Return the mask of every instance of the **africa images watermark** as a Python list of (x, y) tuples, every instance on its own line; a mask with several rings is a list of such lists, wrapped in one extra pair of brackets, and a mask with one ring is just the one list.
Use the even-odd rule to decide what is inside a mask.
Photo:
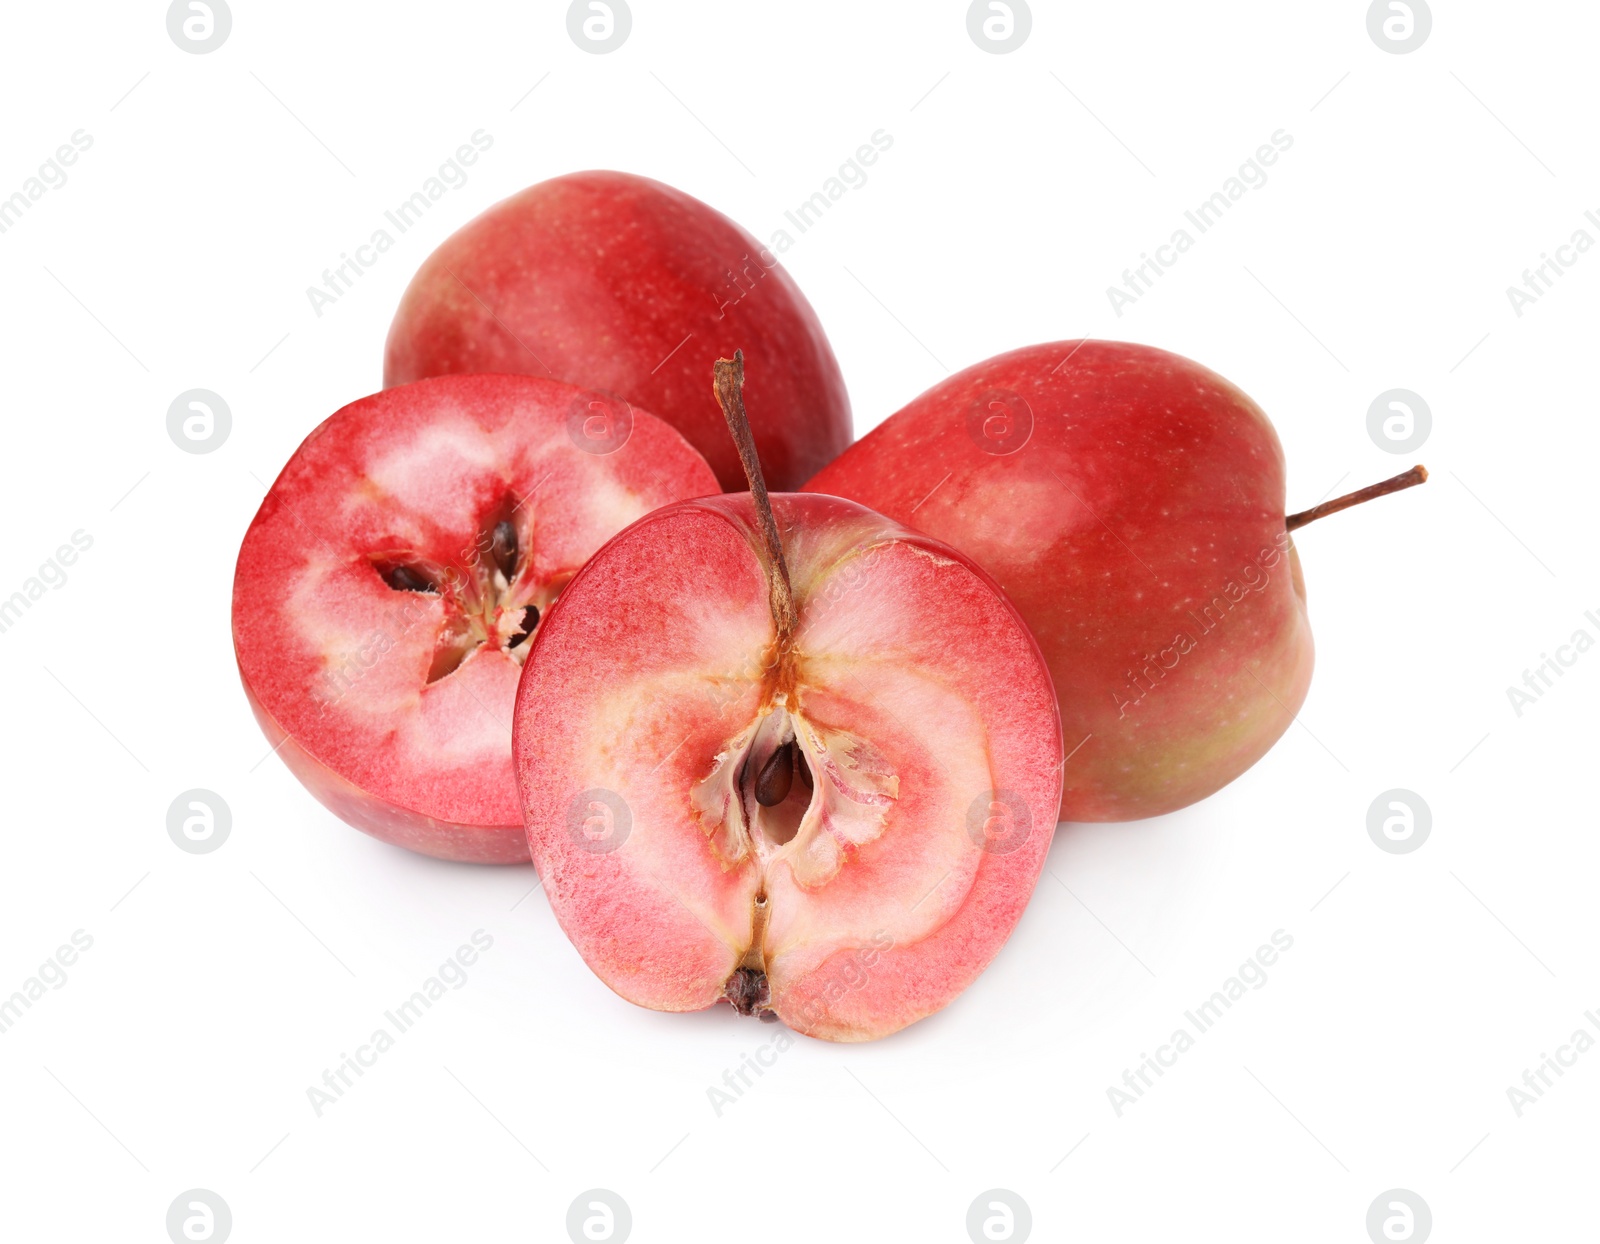
[(71, 533), (70, 542), (61, 544), (52, 556), (39, 565), (34, 575), (28, 577), (21, 586), (8, 597), (0, 598), (0, 634), (10, 631), (33, 604), (43, 598), (48, 590), (58, 590), (66, 585), (68, 578), (67, 569), (75, 564), (81, 554), (93, 546), (93, 537), (82, 528)]
[[(848, 191), (861, 188), (868, 180), (866, 169), (876, 163), (880, 155), (893, 147), (894, 137), (880, 127), (869, 136), (869, 143), (861, 144), (853, 155), (838, 167), (836, 174), (825, 179), (820, 189), (812, 194), (792, 211), (785, 211), (784, 216), (802, 234), (818, 223), (836, 202), (844, 198)], [(769, 242), (772, 248), (781, 254), (793, 246), (795, 239), (784, 229), (780, 228), (771, 235)]]
[[(1516, 317), (1521, 319), (1527, 307), (1533, 305), (1554, 288), (1556, 281), (1566, 275), (1566, 270), (1575, 266), (1581, 257), (1595, 246), (1595, 237), (1585, 228), (1579, 227), (1572, 234), (1567, 242), (1554, 248), (1554, 254), (1542, 251), (1540, 264), (1522, 271), (1522, 287), (1508, 286), (1506, 292), (1511, 307)], [(1600, 233), (1600, 216), (1593, 210), (1585, 210), (1585, 219)]]
[(759, 1078), (765, 1074), (765, 1070), (774, 1066), (779, 1056), (794, 1046), (796, 1042), (794, 1035), (786, 1029), (780, 1029), (772, 1040), (758, 1047), (753, 1054), (742, 1055), (739, 1063), (722, 1071), (722, 1087), (713, 1084), (705, 1090), (715, 1116), (720, 1118), (726, 1108), (738, 1102), (753, 1085), (752, 1076)]
[(422, 182), (420, 188), (383, 215), (386, 222), (394, 227), (395, 233), (382, 226), (374, 230), (366, 243), (356, 246), (353, 252), (342, 252), (340, 263), (322, 272), (322, 287), (308, 286), (305, 292), (316, 318), (321, 318), (325, 308), (332, 305), (354, 288), (356, 281), (396, 244), (396, 234), (404, 235), (451, 191), (464, 186), (469, 179), (466, 170), (494, 145), (494, 137), (482, 129), (478, 129), (431, 175)]
[(15, 991), (7, 998), (0, 1000), (0, 1034), (8, 1033), (34, 1004), (47, 996), (46, 988), (59, 991), (69, 981), (67, 970), (76, 964), (80, 955), (94, 946), (94, 938), (81, 928), (71, 933), (70, 944), (63, 944)]
[(1271, 933), (1270, 945), (1263, 944), (1220, 987), (1198, 1006), (1183, 1013), (1188, 1026), (1175, 1029), (1167, 1041), (1158, 1047), (1153, 1055), (1141, 1053), (1140, 1060), (1134, 1068), (1124, 1070), (1121, 1085), (1110, 1085), (1105, 1092), (1116, 1117), (1121, 1118), (1125, 1109), (1137, 1103), (1153, 1085), (1152, 1075), (1158, 1078), (1177, 1063), (1179, 1057), (1195, 1047), (1198, 1037), (1210, 1031), (1234, 1004), (1246, 996), (1248, 990), (1260, 990), (1269, 981), (1266, 969), (1277, 962), (1280, 952), (1287, 952), (1294, 944), (1293, 937), (1280, 928)]
[[(808, 979), (805, 983), (807, 994), (799, 1003), (795, 1015), (796, 1025), (805, 1031), (822, 1018), (823, 1008), (835, 1005), (848, 994), (864, 987), (870, 978), (870, 971), (895, 944), (892, 935), (880, 929), (865, 946), (857, 948), (829, 963), (826, 976), (820, 983)], [(720, 1118), (726, 1109), (739, 1101), (755, 1085), (752, 1076), (758, 1079), (775, 1064), (779, 1056), (795, 1046), (795, 1037), (787, 1030), (779, 1030), (771, 1041), (757, 1048), (753, 1055), (743, 1055), (739, 1063), (723, 1072), (721, 1085), (708, 1086), (706, 1094), (715, 1116)]]
[(481, 928), (471, 933), (470, 944), (463, 944), (403, 1002), (383, 1014), (388, 1026), (375, 1029), (367, 1041), (357, 1046), (353, 1054), (341, 1053), (335, 1067), (324, 1070), (321, 1086), (307, 1086), (306, 1095), (316, 1117), (321, 1118), (326, 1108), (337, 1103), (361, 1076), (375, 1065), (380, 1057), (394, 1048), (399, 1037), (412, 1029), (449, 990), (461, 990), (469, 979), (467, 970), (495, 943), (493, 937)]
[(319, 714), (325, 715), (342, 701), (345, 695), (373, 670), (399, 641), (420, 625), (437, 625), (440, 598), (434, 593), (413, 592), (406, 594), (397, 618), (370, 630), (353, 647), (325, 665), (320, 674), (320, 692), (317, 696)]
[[(1295, 138), (1281, 127), (1238, 167), (1236, 174), (1227, 177), (1219, 188), (1194, 208), (1183, 213), (1185, 221), (1202, 235), (1214, 227), (1249, 191), (1261, 189), (1268, 181), (1267, 169), (1292, 147)], [(1179, 258), (1196, 244), (1196, 235), (1181, 225), (1173, 231), (1168, 241), (1154, 248), (1154, 253), (1142, 252), (1139, 265), (1124, 270), (1122, 286), (1107, 286), (1106, 293), (1116, 317), (1121, 318), (1125, 308), (1134, 304), (1154, 287), (1156, 280), (1177, 264)]]
[[(859, 189), (868, 182), (867, 169), (894, 145), (894, 137), (880, 127), (830, 176), (825, 179), (820, 188), (793, 209), (783, 212), (786, 219), (801, 236), (821, 222), (828, 211), (851, 191)], [(781, 226), (770, 234), (767, 246), (758, 246), (755, 255), (746, 254), (724, 272), (725, 289), (718, 297), (718, 319), (725, 318), (728, 307), (735, 305), (755, 290), (760, 282), (779, 262), (778, 257), (796, 245), (796, 236)]]
[[(1570, 668), (1576, 665), (1578, 658), (1595, 646), (1595, 638), (1588, 629), (1579, 626), (1565, 643), (1557, 646), (1553, 658), (1548, 652), (1541, 652), (1541, 663), (1523, 671), (1522, 686), (1507, 686), (1506, 693), (1511, 707), (1516, 717), (1520, 718), (1527, 709), (1538, 702)], [(1583, 619), (1600, 631), (1600, 618), (1593, 609), (1585, 612)]]
[(1243, 567), (1237, 579), (1231, 577), (1197, 613), (1191, 609), (1187, 615), (1195, 623), (1194, 630), (1180, 630), (1166, 646), (1144, 655), (1145, 664), (1138, 669), (1126, 671), (1128, 699), (1117, 687), (1110, 692), (1123, 718), (1180, 665), (1183, 658), (1198, 648), (1201, 641), (1250, 596), (1264, 591), (1270, 582), (1268, 571), (1277, 566), (1290, 542), (1289, 533), (1285, 529), (1275, 535), (1275, 545), (1261, 549), (1254, 560)]
[(20, 188), (4, 198), (0, 198), (0, 234), (4, 234), (18, 224), (25, 213), (50, 190), (57, 189), (66, 184), (68, 177), (66, 170), (77, 162), (80, 156), (91, 148), (94, 142), (93, 136), (83, 129), (78, 129), (71, 135), (68, 143), (61, 144), (51, 156), (38, 166), (37, 172), (23, 181)]
[[(1568, 1041), (1556, 1047), (1554, 1054), (1541, 1053), (1540, 1060), (1534, 1069), (1524, 1069), (1520, 1087), (1514, 1084), (1506, 1089), (1508, 1101), (1516, 1117), (1520, 1119), (1526, 1109), (1539, 1101), (1553, 1084), (1552, 1076), (1559, 1078), (1576, 1065), (1578, 1058), (1595, 1047), (1597, 1043), (1595, 1034), (1581, 1027), (1574, 1030)], [(1600, 1032), (1600, 1015), (1591, 1009), (1584, 1012), (1584, 1018), (1596, 1032)]]

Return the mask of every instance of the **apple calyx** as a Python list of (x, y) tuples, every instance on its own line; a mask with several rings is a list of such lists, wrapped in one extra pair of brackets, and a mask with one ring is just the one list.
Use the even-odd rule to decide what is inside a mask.
[(1313, 521), (1362, 503), (1424, 483), (1429, 477), (1425, 467), (1419, 464), (1407, 471), (1388, 479), (1323, 503), (1301, 512), (1287, 516), (1285, 522), (1286, 530), (1291, 532)]

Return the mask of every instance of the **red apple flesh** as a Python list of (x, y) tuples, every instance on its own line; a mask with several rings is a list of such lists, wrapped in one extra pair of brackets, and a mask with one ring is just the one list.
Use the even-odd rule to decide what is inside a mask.
[(773, 487), (793, 490), (851, 442), (850, 408), (841, 374), (815, 313), (775, 257), (733, 222), (691, 196), (649, 179), (617, 172), (591, 171), (553, 178), (502, 201), (452, 235), (422, 265), (401, 300), (386, 343), (385, 386), (453, 372), (509, 372), (548, 376), (619, 395), (674, 425), (709, 462), (725, 490), (746, 486), (719, 410), (706, 397), (706, 379), (716, 358), (741, 346), (753, 369), (746, 401), (758, 448)]
[(697, 1010), (724, 1000), (819, 1038), (860, 1041), (886, 1035), (945, 1006), (976, 977), (1009, 937), (1038, 878), (1054, 829), (1062, 742), (1048, 673), (1027, 628), (991, 579), (958, 552), (843, 499), (774, 494), (791, 623), (779, 623), (773, 561), (750, 493), (691, 500), (656, 511), (614, 538), (577, 574), (540, 629), (517, 697), (514, 747), (531, 849), (557, 919), (591, 968), (625, 1000), (665, 1011)]
[(955, 546), (994, 576), (1028, 622), (1049, 663), (1059, 700), (1067, 749), (1061, 815), (1071, 821), (1121, 821), (1173, 811), (1210, 795), (1255, 763), (1285, 731), (1305, 699), (1312, 671), (1313, 647), (1299, 559), (1285, 524), (1285, 457), (1263, 410), (1235, 386), (1197, 363), (1147, 345), (1067, 340), (1008, 352), (950, 376), (885, 421), (809, 482), (807, 490), (848, 497)]
[(270, 489), (242, 543), (234, 585), (233, 632), (242, 681), (257, 719), (280, 757), (315, 796), (345, 821), (387, 842), (451, 860), (510, 863), (528, 860), (511, 759), (510, 728), (517, 681), (541, 616), (586, 559), (616, 532), (661, 504), (718, 491), (710, 469), (677, 432), (645, 412), (605, 396), (554, 381), (522, 376), (469, 376), (428, 380), (361, 399), (333, 415), (307, 437)]

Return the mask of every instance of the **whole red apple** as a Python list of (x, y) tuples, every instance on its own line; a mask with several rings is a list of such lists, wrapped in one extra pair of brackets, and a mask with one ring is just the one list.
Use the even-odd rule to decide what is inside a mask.
[(385, 386), (448, 373), (494, 372), (542, 375), (609, 392), (647, 409), (677, 428), (711, 465), (724, 489), (743, 489), (743, 474), (719, 412), (706, 396), (706, 380), (717, 357), (741, 347), (753, 367), (747, 402), (758, 449), (773, 487), (794, 489), (850, 444), (851, 411), (840, 371), (815, 313), (775, 257), (732, 221), (687, 194), (649, 179), (618, 172), (591, 171), (549, 179), (499, 203), (452, 235), (425, 261), (404, 294), (389, 333), (385, 361)]
[[(1065, 820), (1117, 821), (1168, 813), (1213, 793), (1257, 761), (1289, 726), (1307, 694), (1314, 659), (1301, 567), (1286, 518), (1283, 450), (1265, 413), (1236, 386), (1193, 361), (1148, 346), (1100, 341), (1067, 341), (1026, 347), (979, 363), (938, 384), (885, 421), (809, 482), (805, 489), (851, 498), (959, 548), (995, 577), (1031, 627), (1052, 670), (1068, 752), (1061, 813)], [(1371, 493), (1419, 482), (1425, 473), (1402, 476)]]
[(310, 434), (272, 485), (242, 543), (233, 588), (233, 632), (239, 669), (252, 709), (278, 756), (316, 797), (344, 820), (388, 842), (447, 859), (498, 863), (528, 860), (512, 767), (511, 716), (518, 677), (543, 613), (591, 554), (620, 529), (661, 504), (718, 491), (710, 469), (673, 428), (613, 398), (545, 379), (519, 376), (469, 376), (432, 379), (364, 398), (338, 411)]
[(1047, 670), (1021, 618), (985, 573), (958, 552), (843, 499), (766, 493), (755, 473), (752, 493), (691, 500), (655, 511), (610, 541), (576, 576), (539, 630), (517, 697), (514, 748), (531, 849), (557, 919), (593, 970), (623, 998), (656, 1009), (685, 1012), (725, 1001), (817, 1037), (859, 1041), (888, 1034), (949, 1004), (999, 951), (1019, 918), (1044, 864), (1060, 795), (1061, 736)]

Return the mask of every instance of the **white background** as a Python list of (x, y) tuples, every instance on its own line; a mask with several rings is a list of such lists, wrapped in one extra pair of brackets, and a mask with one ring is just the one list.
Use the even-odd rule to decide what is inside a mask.
[[(236, 1240), (564, 1240), (567, 1206), (587, 1188), (612, 1189), (632, 1207), (634, 1240), (966, 1240), (968, 1205), (994, 1187), (1027, 1201), (1035, 1240), (1363, 1240), (1372, 1199), (1398, 1186), (1427, 1200), (1438, 1241), (1575, 1238), (1591, 1228), (1600, 1052), (1587, 1054), (1518, 1118), (1505, 1092), (1598, 1009), (1593, 782), (1598, 655), (1586, 655), (1518, 718), (1505, 692), (1600, 609), (1592, 548), (1597, 414), (1592, 375), (1600, 253), (1590, 252), (1519, 318), (1504, 291), (1600, 209), (1593, 101), (1594, 6), (1436, 3), (1431, 38), (1411, 55), (1386, 54), (1367, 36), (1365, 3), (1043, 4), (1022, 49), (996, 56), (974, 46), (961, 3), (753, 5), (634, 0), (631, 38), (608, 56), (575, 47), (560, 3), (352, 4), (235, 0), (231, 38), (207, 56), (178, 50), (157, 3), (7, 6), (0, 58), (0, 194), (10, 194), (80, 128), (94, 146), (0, 241), (0, 343), (6, 400), (0, 597), (15, 591), (79, 528), (94, 546), (0, 641), (8, 805), (0, 883), (0, 996), (18, 987), (78, 928), (94, 945), (0, 1042), (0, 1215), (7, 1239), (164, 1241), (168, 1204), (192, 1187), (226, 1199)], [(683, 187), (765, 238), (880, 127), (893, 148), (783, 259), (829, 329), (863, 432), (951, 370), (1026, 343), (1088, 334), (1160, 344), (1220, 370), (1263, 404), (1284, 439), (1293, 509), (1425, 461), (1433, 481), (1301, 535), (1319, 667), (1301, 720), (1254, 770), (1203, 804), (1149, 823), (1061, 827), (1032, 906), (995, 965), (946, 1012), (868, 1047), (799, 1040), (719, 1118), (706, 1090), (781, 1031), (716, 1011), (676, 1017), (631, 1008), (598, 983), (558, 931), (531, 869), (456, 867), (385, 847), (334, 820), (267, 753), (236, 681), (228, 626), (233, 557), (265, 486), (317, 421), (380, 384), (381, 342), (402, 288), (431, 247), (496, 200), (545, 177), (592, 166), (633, 170)], [(305, 1093), (477, 928), (495, 939), (469, 977), (319, 1119)], [(1229, 215), (1119, 319), (1104, 292), (1279, 128), (1294, 146)], [(495, 144), (457, 188), (318, 319), (305, 293), (478, 128)], [(1278, 928), (1295, 939), (1268, 977), (1119, 1118), (1106, 1093)], [(1395, 386), (1424, 395), (1434, 431), (1416, 455), (1383, 453), (1365, 431), (1368, 404)], [(180, 453), (164, 427), (171, 399), (199, 386), (226, 397), (234, 429), (216, 453)], [(168, 804), (198, 786), (232, 807), (233, 834), (214, 855), (186, 855), (166, 835)], [(1368, 804), (1394, 786), (1426, 799), (1434, 830), (1414, 854), (1385, 854), (1366, 834)]]

